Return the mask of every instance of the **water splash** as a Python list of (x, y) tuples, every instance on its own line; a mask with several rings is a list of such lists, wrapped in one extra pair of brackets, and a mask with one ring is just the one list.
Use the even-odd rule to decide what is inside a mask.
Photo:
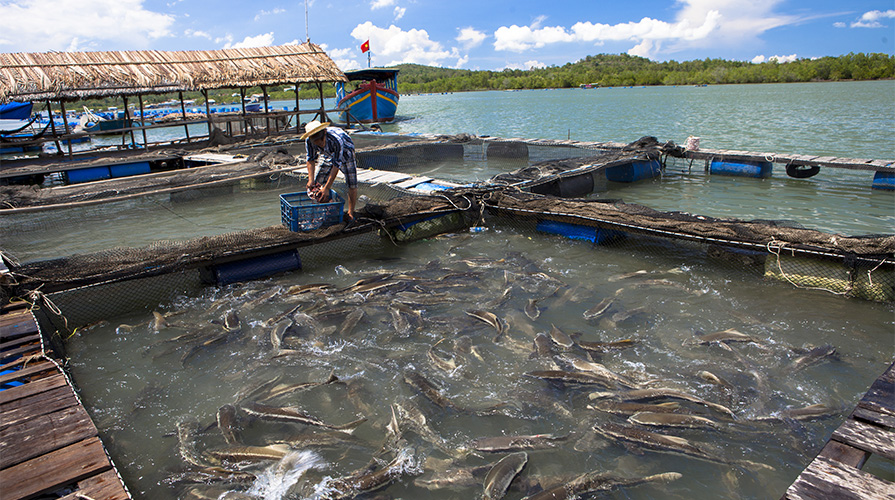
[(259, 499), (268, 500), (280, 500), (285, 497), (306, 471), (313, 469), (322, 469), (325, 465), (325, 461), (317, 454), (311, 451), (302, 450), (289, 452), (277, 463), (273, 465), (257, 476), (256, 480), (246, 494)]

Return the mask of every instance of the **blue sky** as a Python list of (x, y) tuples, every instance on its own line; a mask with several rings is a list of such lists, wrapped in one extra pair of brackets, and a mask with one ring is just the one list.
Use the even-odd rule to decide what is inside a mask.
[(373, 66), (385, 66), (404, 62), (454, 68), (495, 70), (560, 65), (600, 53), (640, 55), (657, 61), (714, 58), (760, 62), (775, 58), (779, 61), (866, 52), (895, 53), (895, 7), (892, 0), (873, 1), (789, 0), (568, 1), (370, 0), (265, 0), (230, 2), (193, 0), (0, 0), (0, 52), (127, 50), (204, 50), (233, 47), (279, 45), (308, 39), (324, 47), (343, 71), (368, 66), (359, 45), (370, 39)]

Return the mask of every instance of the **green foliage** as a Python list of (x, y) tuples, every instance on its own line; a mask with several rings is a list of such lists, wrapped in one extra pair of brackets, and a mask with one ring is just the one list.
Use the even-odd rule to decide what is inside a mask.
[(402, 94), (533, 88), (566, 88), (589, 84), (596, 84), (603, 87), (626, 86), (728, 84), (890, 79), (895, 77), (895, 56), (880, 53), (862, 54), (850, 54), (842, 56), (813, 59), (800, 59), (785, 64), (774, 61), (755, 64), (750, 62), (709, 59), (679, 62), (675, 61), (655, 62), (645, 58), (623, 54), (616, 55), (604, 54), (589, 56), (574, 63), (527, 70), (477, 71), (433, 67), (414, 64), (403, 64), (393, 67), (399, 70), (399, 89)]

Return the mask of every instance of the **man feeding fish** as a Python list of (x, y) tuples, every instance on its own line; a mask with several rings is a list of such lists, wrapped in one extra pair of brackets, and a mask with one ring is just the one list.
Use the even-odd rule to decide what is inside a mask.
[[(329, 127), (330, 123), (315, 120), (306, 124), (304, 134), (300, 137), (305, 140), (307, 155), (308, 182), (307, 186), (308, 194), (319, 203), (329, 202), (330, 191), (339, 170), (343, 172), (348, 188), (348, 206), (346, 220), (347, 224), (353, 224), (355, 220), (355, 207), (358, 196), (357, 189), (357, 177), (354, 144), (349, 135), (339, 127)], [(315, 173), (321, 153), (332, 161), (321, 161), (319, 171)]]

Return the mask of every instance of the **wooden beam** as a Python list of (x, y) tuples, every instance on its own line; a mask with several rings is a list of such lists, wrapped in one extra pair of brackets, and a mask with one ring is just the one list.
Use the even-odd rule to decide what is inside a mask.
[(79, 481), (111, 469), (111, 464), (98, 437), (92, 437), (53, 452), (0, 471), (0, 482), (3, 486), (3, 498), (17, 499), (33, 497), (42, 493), (54, 491), (73, 482)]
[(895, 484), (881, 479), (855, 468), (843, 465), (835, 461), (823, 457), (819, 457), (809, 465), (796, 482), (787, 490), (785, 498), (792, 500), (819, 500), (834, 499), (873, 500), (891, 500), (895, 495)]

